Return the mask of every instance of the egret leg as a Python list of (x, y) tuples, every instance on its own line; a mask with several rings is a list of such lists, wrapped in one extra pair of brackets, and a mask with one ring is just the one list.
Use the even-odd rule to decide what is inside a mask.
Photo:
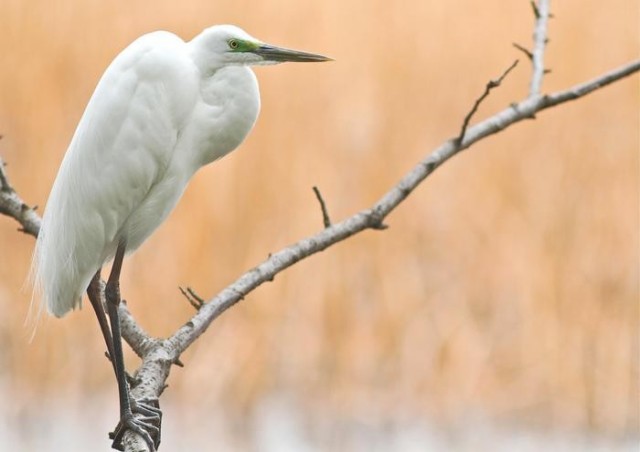
[[(118, 450), (124, 451), (124, 446), (122, 442), (123, 436), (126, 430), (134, 431), (142, 437), (148, 445), (151, 451), (155, 452), (160, 442), (160, 417), (159, 408), (143, 403), (147, 401), (136, 402), (131, 399), (125, 371), (118, 310), (120, 302), (119, 278), (125, 251), (125, 244), (121, 243), (117, 249), (112, 268), (105, 290), (105, 295), (111, 328), (112, 348), (111, 356), (118, 384), (120, 407), (120, 421), (110, 436), (113, 440), (112, 447)], [(142, 414), (144, 418), (135, 418), (134, 412)]]
[[(98, 320), (103, 337), (105, 341), (110, 360), (113, 366), (113, 358), (114, 354), (113, 347), (113, 340), (107, 319), (101, 299), (100, 274), (99, 270), (92, 279), (87, 289), (87, 294)], [(114, 372), (115, 370), (115, 364), (114, 366)]]

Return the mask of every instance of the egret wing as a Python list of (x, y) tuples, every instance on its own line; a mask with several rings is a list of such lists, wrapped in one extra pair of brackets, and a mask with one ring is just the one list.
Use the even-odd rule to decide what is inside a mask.
[[(88, 104), (61, 165), (49, 198), (36, 248), (36, 283), (41, 289), (44, 303), (54, 315), (60, 316), (79, 305), (82, 295), (95, 272), (107, 261), (112, 258), (119, 241), (127, 239), (127, 221), (158, 183), (162, 180), (171, 161), (180, 131), (194, 106), (197, 93), (196, 71), (186, 51), (184, 42), (174, 35), (166, 32), (156, 32), (139, 38), (122, 52), (106, 70)], [(157, 225), (152, 222), (148, 226), (152, 231)]]

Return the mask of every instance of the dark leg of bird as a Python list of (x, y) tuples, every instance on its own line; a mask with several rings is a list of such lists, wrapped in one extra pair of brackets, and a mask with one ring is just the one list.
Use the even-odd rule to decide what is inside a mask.
[(100, 275), (100, 271), (98, 271), (91, 281), (87, 289), (87, 294), (98, 320), (106, 345), (109, 356), (113, 366), (113, 340), (107, 319), (101, 299)]
[[(100, 271), (98, 271), (91, 281), (87, 290), (87, 293), (97, 318), (106, 344), (109, 359), (117, 377), (117, 374), (114, 360), (110, 357), (114, 356), (113, 341), (110, 328), (102, 301), (102, 294), (100, 278)], [(132, 411), (138, 413), (158, 419), (157, 423), (159, 428), (161, 415), (162, 415), (156, 398), (138, 402), (130, 400), (131, 405), (133, 406)], [(158, 447), (158, 443), (156, 443), (156, 448)], [(128, 380), (132, 377), (127, 377)]]
[[(113, 440), (112, 447), (118, 450), (125, 450), (122, 442), (123, 436), (126, 430), (134, 431), (146, 441), (151, 451), (155, 452), (160, 442), (160, 418), (158, 409), (141, 402), (136, 402), (131, 399), (125, 372), (118, 310), (120, 302), (119, 277), (125, 250), (124, 244), (120, 244), (117, 249), (112, 268), (105, 290), (105, 294), (113, 341), (113, 352), (111, 356), (117, 378), (120, 402), (120, 420), (114, 431), (110, 436)], [(141, 418), (134, 417), (134, 412), (145, 416)]]

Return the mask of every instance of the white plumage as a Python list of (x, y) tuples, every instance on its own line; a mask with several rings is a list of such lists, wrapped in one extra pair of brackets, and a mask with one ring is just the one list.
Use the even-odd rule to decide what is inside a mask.
[(42, 294), (42, 302), (53, 315), (61, 316), (80, 305), (82, 296), (94, 274), (113, 257), (119, 242), (125, 242), (128, 254), (136, 249), (165, 219), (175, 206), (194, 173), (201, 167), (229, 153), (241, 143), (254, 125), (260, 109), (258, 83), (248, 64), (270, 64), (286, 61), (326, 61), (321, 56), (267, 46), (236, 27), (227, 25), (208, 28), (188, 43), (168, 32), (155, 32), (142, 36), (121, 52), (107, 68), (88, 104), (66, 153), (49, 197), (34, 255), (35, 284)]

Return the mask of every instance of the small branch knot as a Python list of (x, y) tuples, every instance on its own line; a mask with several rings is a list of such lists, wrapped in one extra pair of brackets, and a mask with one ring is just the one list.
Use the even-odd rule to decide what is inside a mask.
[(370, 210), (367, 216), (368, 222), (368, 228), (375, 230), (383, 230), (388, 229), (389, 226), (383, 222), (385, 216), (375, 208)]

